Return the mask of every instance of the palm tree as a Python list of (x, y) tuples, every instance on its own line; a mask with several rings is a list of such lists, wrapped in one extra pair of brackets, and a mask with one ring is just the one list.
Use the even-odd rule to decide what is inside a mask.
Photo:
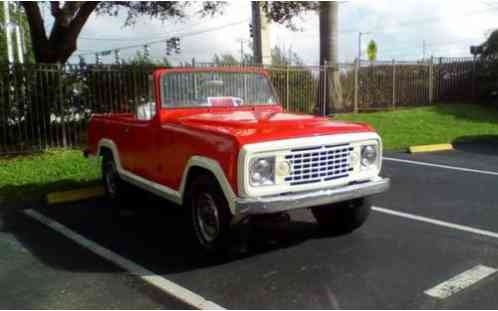
[(337, 62), (337, 35), (338, 13), (338, 5), (336, 1), (331, 2), (327, 1), (322, 1), (324, 2), (320, 2), (319, 12), (320, 50), (320, 64), (323, 66), (326, 60), (331, 66)]
[(338, 21), (338, 2), (332, 1), (324, 1), (320, 2), (319, 11), (320, 51), (320, 65), (328, 64), (328, 68), (320, 73), (320, 82), (317, 111), (328, 114), (333, 111), (342, 110), (342, 89), (340, 81), (340, 74), (337, 61)]

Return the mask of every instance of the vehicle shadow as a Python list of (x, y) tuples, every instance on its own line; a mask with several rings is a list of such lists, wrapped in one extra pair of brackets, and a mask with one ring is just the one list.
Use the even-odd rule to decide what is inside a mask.
[(498, 156), (498, 135), (476, 135), (474, 136), (465, 136), (459, 137), (453, 141), (453, 145), (455, 149), (469, 153), (482, 154), (487, 155)]
[[(40, 212), (94, 242), (159, 274), (167, 274), (184, 272), (206, 267), (211, 267), (241, 260), (264, 253), (294, 246), (310, 239), (318, 239), (324, 237), (314, 221), (294, 219), (278, 222), (268, 221), (239, 225), (234, 228), (232, 246), (225, 252), (214, 255), (208, 255), (198, 250), (192, 240), (192, 234), (187, 220), (181, 208), (173, 206), (163, 200), (152, 198), (144, 200), (142, 196), (140, 202), (128, 202), (126, 208), (118, 215), (114, 213), (105, 199), (101, 199), (73, 204), (35, 208)], [(71, 249), (65, 249), (68, 239), (38, 223), (18, 210), (3, 214), (3, 230), (11, 233), (35, 256), (46, 264), (61, 269), (95, 272), (104, 272), (110, 269), (98, 264), (94, 266), (87, 261), (80, 262), (77, 255), (86, 250), (71, 242)]]

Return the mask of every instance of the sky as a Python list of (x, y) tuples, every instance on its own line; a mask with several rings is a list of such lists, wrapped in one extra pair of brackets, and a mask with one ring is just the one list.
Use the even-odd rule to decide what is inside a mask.
[[(425, 40), (425, 57), (469, 57), (469, 46), (482, 43), (491, 30), (498, 27), (498, 1), (484, 0), (463, 1), (449, 0), (407, 0), (399, 1), (386, 0), (362, 1), (341, 1), (339, 5), (339, 62), (352, 62), (358, 53), (358, 32), (366, 32), (362, 37), (362, 56), (366, 58), (365, 50), (369, 40), (373, 40), (378, 44), (378, 60), (415, 60), (423, 57)], [(139, 18), (134, 26), (124, 27), (125, 13), (115, 17), (93, 14), (83, 29), (78, 44), (78, 50), (69, 61), (78, 62), (76, 55), (83, 54), (87, 62), (95, 62), (94, 52), (116, 49), (131, 45), (139, 45), (129, 49), (121, 49), (120, 54), (125, 58), (135, 55), (139, 51), (143, 51), (142, 44), (175, 36), (181, 37), (181, 54), (168, 56), (173, 63), (190, 62), (194, 57), (197, 62), (209, 62), (215, 54), (231, 54), (239, 58), (241, 47), (240, 40), (244, 40), (244, 52), (249, 52), (249, 25), (251, 13), (250, 1), (236, 1), (228, 4), (221, 16), (202, 18), (191, 13), (189, 18), (182, 20), (170, 20), (163, 22), (146, 17)], [(283, 25), (273, 23), (271, 27), (271, 45), (286, 49), (292, 49), (307, 64), (317, 64), (319, 59), (319, 44), (318, 17), (315, 11), (300, 15), (295, 21), (301, 31), (292, 31)], [(162, 59), (165, 55), (166, 43), (150, 44), (150, 53), (153, 58)], [(113, 55), (101, 58), (106, 64), (114, 61)], [(51, 23), (46, 11), (47, 24)]]

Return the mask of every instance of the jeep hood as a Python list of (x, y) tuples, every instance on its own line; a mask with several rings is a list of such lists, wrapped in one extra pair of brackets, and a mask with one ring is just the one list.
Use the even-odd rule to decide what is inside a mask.
[(242, 144), (252, 143), (275, 140), (311, 136), (351, 133), (364, 132), (370, 132), (374, 130), (367, 124), (338, 121), (334, 121), (324, 117), (317, 117), (309, 115), (288, 113), (284, 112), (268, 111), (243, 111), (211, 112), (196, 114), (183, 117), (178, 120), (184, 126), (224, 133), (233, 136)]

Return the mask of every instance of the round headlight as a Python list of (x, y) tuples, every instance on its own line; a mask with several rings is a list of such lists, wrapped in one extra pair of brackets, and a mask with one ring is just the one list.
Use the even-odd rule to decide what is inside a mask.
[(291, 169), (290, 163), (287, 161), (283, 161), (278, 163), (276, 171), (276, 175), (285, 177), (286, 176), (290, 175)]
[(377, 149), (375, 145), (367, 145), (362, 147), (361, 156), (361, 164), (364, 166), (368, 166), (372, 165), (376, 163), (378, 154), (377, 153)]

